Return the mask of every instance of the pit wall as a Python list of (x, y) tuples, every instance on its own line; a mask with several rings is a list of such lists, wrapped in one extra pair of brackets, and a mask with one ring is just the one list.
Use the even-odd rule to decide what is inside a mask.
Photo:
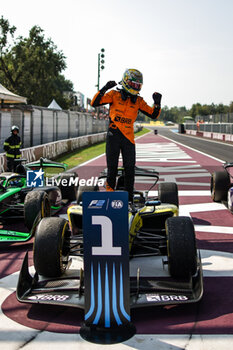
[[(36, 146), (35, 147), (25, 148), (21, 150), (22, 158), (25, 158), (29, 162), (35, 161), (43, 157), (50, 159), (53, 159), (62, 154), (71, 152), (77, 149), (93, 145), (100, 142), (104, 142), (106, 138), (106, 132), (102, 133), (82, 136), (75, 138), (67, 139), (59, 141), (47, 143), (42, 145)], [(0, 172), (4, 172), (6, 169), (6, 158), (4, 153), (0, 153)]]

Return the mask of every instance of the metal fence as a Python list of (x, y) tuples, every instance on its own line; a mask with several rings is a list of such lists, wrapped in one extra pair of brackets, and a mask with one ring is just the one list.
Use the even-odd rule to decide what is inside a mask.
[(233, 113), (229, 113), (225, 114), (218, 114), (214, 115), (198, 116), (195, 117), (195, 121), (202, 120), (206, 123), (233, 123)]
[(90, 113), (85, 113), (61, 110), (53, 110), (36, 106), (27, 106), (27, 110), (17, 108), (6, 110), (0, 108), (0, 153), (3, 152), (3, 144), (5, 140), (10, 134), (11, 125), (17, 125), (20, 129), (20, 134), (22, 142), (22, 148), (25, 148), (55, 141), (86, 135), (99, 133), (107, 130), (108, 120), (102, 119), (94, 119)]
[[(233, 124), (229, 123), (205, 123), (199, 125), (199, 129), (198, 130), (201, 132), (222, 133), (225, 134), (233, 134)], [(185, 124), (185, 130), (195, 130), (197, 131), (197, 125), (193, 123), (191, 124), (192, 123), (188, 124), (189, 123)]]

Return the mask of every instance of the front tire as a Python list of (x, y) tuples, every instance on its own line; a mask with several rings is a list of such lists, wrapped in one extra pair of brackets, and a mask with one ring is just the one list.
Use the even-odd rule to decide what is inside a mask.
[(24, 220), (26, 227), (30, 230), (31, 230), (35, 221), (40, 212), (41, 218), (45, 217), (49, 217), (51, 214), (51, 207), (49, 199), (47, 193), (44, 191), (33, 190), (29, 192), (28, 192), (25, 198), (24, 205)]
[(63, 179), (67, 180), (68, 185), (69, 184), (72, 178), (72, 183), (70, 186), (65, 186), (61, 184), (59, 186), (61, 191), (62, 197), (62, 199), (67, 199), (70, 201), (75, 201), (76, 197), (76, 195), (78, 188), (78, 184), (76, 187), (76, 185), (73, 181), (75, 182), (75, 181), (77, 178), (77, 174), (73, 174), (67, 173), (61, 175), (61, 183)]
[(197, 269), (197, 255), (196, 242), (193, 221), (188, 217), (171, 217), (166, 220), (167, 247), (168, 257), (168, 266), (171, 277), (176, 278), (181, 278), (185, 279), (189, 278), (196, 273)]
[(40, 222), (36, 229), (34, 244), (34, 254), (33, 256), (35, 269), (39, 275), (42, 275), (46, 277), (58, 277), (62, 275), (65, 271), (67, 266), (69, 256), (69, 252), (68, 239), (70, 235), (68, 223), (64, 218), (54, 217), (48, 218), (43, 218)]
[(162, 204), (163, 203), (173, 204), (179, 207), (178, 188), (176, 183), (170, 182), (166, 182), (168, 183), (159, 183), (158, 188), (158, 200), (160, 200)]
[(214, 202), (226, 201), (227, 200), (227, 196), (228, 190), (230, 187), (230, 177), (229, 173), (225, 170), (223, 171), (218, 171), (214, 172), (211, 176), (211, 196)]

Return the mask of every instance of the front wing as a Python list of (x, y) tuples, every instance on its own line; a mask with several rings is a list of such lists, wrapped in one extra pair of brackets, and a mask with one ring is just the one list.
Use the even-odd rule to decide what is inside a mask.
[[(85, 309), (84, 286), (84, 278), (82, 270), (68, 270), (61, 278), (44, 278), (36, 273), (33, 278), (29, 272), (28, 263), (28, 252), (25, 256), (23, 264), (21, 269), (17, 287), (17, 299), (21, 302), (28, 303), (49, 304), (75, 307)], [(169, 278), (135, 277), (129, 277), (130, 283), (130, 308), (134, 308), (152, 306), (178, 304), (193, 303), (197, 302), (201, 299), (203, 292), (203, 281), (201, 261), (199, 253), (198, 262), (198, 266), (197, 273), (188, 280), (176, 280)], [(102, 295), (102, 300), (104, 300), (104, 291)]]

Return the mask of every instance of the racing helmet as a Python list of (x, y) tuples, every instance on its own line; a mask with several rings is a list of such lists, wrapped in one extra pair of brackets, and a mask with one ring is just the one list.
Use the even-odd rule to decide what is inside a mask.
[(19, 127), (15, 125), (14, 124), (11, 128), (11, 132), (13, 132), (15, 129), (19, 134)]
[(133, 95), (135, 95), (139, 94), (140, 91), (143, 83), (143, 76), (141, 72), (135, 69), (127, 69), (124, 73), (122, 79), (122, 81), (120, 82), (124, 89), (129, 93)]

